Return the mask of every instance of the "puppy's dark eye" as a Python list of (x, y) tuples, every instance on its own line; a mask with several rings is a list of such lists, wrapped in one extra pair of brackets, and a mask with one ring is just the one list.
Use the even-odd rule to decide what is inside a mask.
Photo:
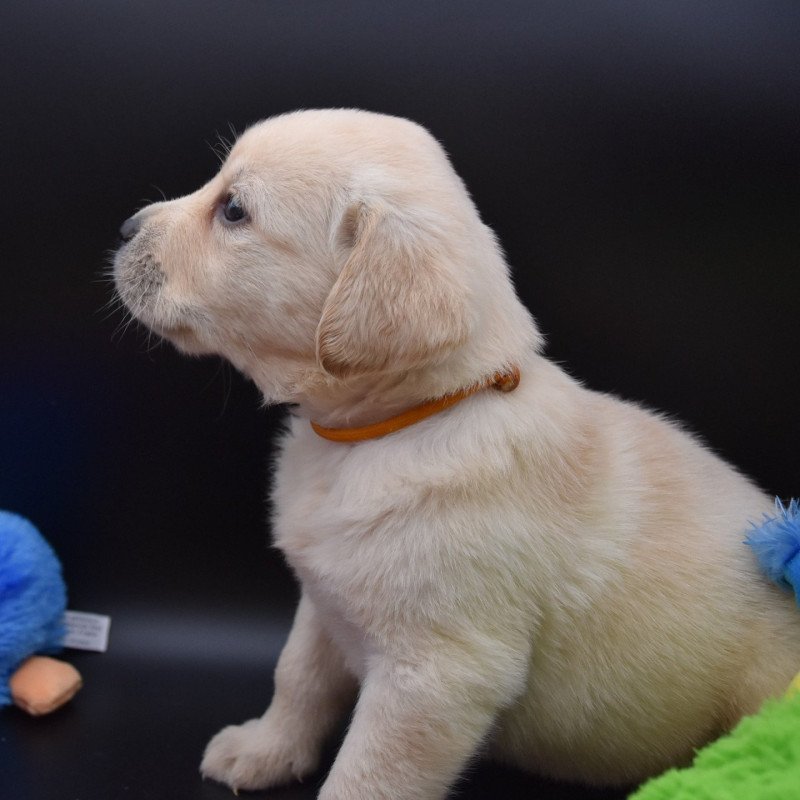
[(231, 223), (239, 222), (245, 219), (247, 214), (240, 202), (234, 195), (229, 195), (222, 201), (222, 213), (225, 220)]

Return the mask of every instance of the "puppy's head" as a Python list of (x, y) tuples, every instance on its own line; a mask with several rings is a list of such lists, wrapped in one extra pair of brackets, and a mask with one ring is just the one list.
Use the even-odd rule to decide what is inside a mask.
[(292, 384), (315, 372), (337, 379), (413, 369), (440, 362), (469, 341), (481, 321), (481, 308), (494, 290), (487, 283), (487, 262), (501, 262), (494, 280), (509, 283), (492, 234), (482, 225), (462, 184), (436, 141), (419, 126), (401, 119), (357, 111), (301, 111), (268, 120), (249, 129), (237, 142), (216, 177), (191, 195), (146, 207), (122, 225), (124, 243), (115, 257), (114, 272), (118, 293), (134, 316), (186, 352), (222, 354), (255, 379), (270, 400), (292, 400)]

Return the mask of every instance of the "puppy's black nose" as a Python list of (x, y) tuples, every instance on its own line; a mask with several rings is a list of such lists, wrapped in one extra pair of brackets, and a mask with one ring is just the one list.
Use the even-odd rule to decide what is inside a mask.
[(123, 223), (119, 230), (119, 234), (124, 243), (131, 240), (138, 231), (141, 225), (141, 221), (136, 216), (132, 216)]

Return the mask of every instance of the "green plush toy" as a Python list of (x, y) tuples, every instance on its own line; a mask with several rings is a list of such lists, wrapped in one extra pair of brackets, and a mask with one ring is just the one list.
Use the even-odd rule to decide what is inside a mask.
[(800, 675), (797, 675), (784, 699), (767, 701), (757, 714), (744, 718), (731, 733), (700, 750), (690, 768), (671, 770), (645, 784), (628, 800), (800, 800)]

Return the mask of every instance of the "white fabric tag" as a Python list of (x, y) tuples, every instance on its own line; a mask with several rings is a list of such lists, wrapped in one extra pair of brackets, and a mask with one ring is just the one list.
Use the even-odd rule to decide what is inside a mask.
[(66, 635), (63, 642), (64, 646), (69, 648), (99, 652), (106, 652), (108, 643), (111, 620), (110, 616), (67, 610), (64, 615), (63, 621), (66, 628)]

